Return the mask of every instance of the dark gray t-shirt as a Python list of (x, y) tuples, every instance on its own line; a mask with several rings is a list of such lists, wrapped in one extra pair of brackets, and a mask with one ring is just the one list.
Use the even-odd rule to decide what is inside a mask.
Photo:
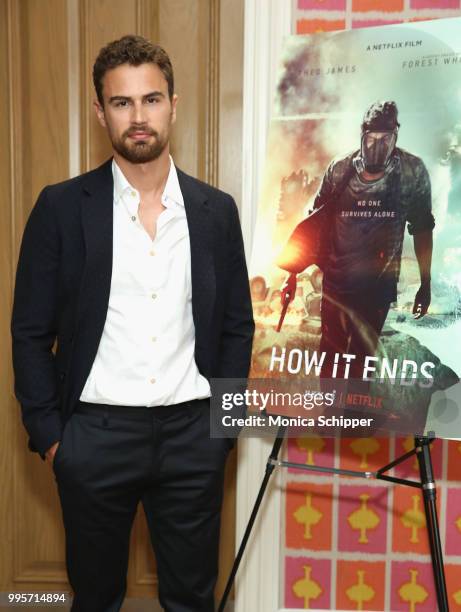
[(379, 181), (365, 182), (354, 171), (348, 183), (337, 196), (336, 201), (333, 197), (344, 178), (352, 161), (352, 155), (330, 164), (314, 203), (314, 209), (324, 204), (334, 206), (332, 218), (330, 253), (324, 276), (324, 291), (342, 295), (360, 295), (361, 299), (368, 299), (378, 303), (395, 302), (400, 267), (405, 225), (407, 221), (410, 234), (432, 229), (435, 225), (431, 209), (431, 189), (429, 175), (421, 159), (398, 148), (396, 152), (383, 177)]

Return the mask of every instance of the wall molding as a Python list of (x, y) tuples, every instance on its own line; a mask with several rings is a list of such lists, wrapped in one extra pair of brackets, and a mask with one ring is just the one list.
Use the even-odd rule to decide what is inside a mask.
[(91, 30), (89, 20), (89, 0), (80, 0), (79, 5), (79, 21), (80, 43), (79, 65), (80, 87), (80, 172), (85, 172), (89, 170), (91, 166), (90, 135), (90, 121), (91, 117), (89, 101), (92, 89), (92, 85), (87, 67), (90, 48), (90, 32)]
[(10, 172), (11, 180), (10, 185), (12, 206), (11, 207), (11, 238), (13, 247), (11, 276), (15, 276), (16, 266), (26, 213), (24, 205), (24, 181), (22, 151), (23, 147), (23, 122), (22, 81), (23, 76), (21, 42), (21, 5), (13, 0), (8, 0), (7, 7), (8, 56), (8, 71), (10, 79), (9, 98), (9, 106), (11, 119), (9, 139), (10, 161)]
[(137, 0), (136, 7), (136, 32), (140, 35), (150, 39), (155, 44), (157, 41), (159, 33), (159, 27), (158, 29), (160, 8), (159, 4), (160, 0)]
[(214, 186), (218, 186), (219, 178), (219, 131), (220, 89), (219, 85), (220, 79), (220, 19), (221, 11), (220, 0), (209, 0), (209, 22), (207, 63), (207, 76), (206, 80), (208, 92), (206, 100), (205, 159), (205, 181)]
[[(242, 179), (242, 205), (241, 218), (247, 258), (250, 259), (261, 182), (266, 153), (268, 131), (280, 54), (283, 38), (291, 32), (292, 3), (285, 0), (245, 0), (243, 132)], [(281, 522), (282, 518), (281, 505), (282, 494), (280, 469), (274, 471), (237, 577), (236, 589), (235, 612), (272, 612), (278, 610), (281, 597)], [(240, 439), (238, 447), (236, 529), (237, 547), (240, 542), (264, 474), (267, 461), (273, 443), (273, 439)]]
[(259, 0), (245, 0), (244, 68), (243, 105), (243, 144), (242, 167), (242, 227), (247, 256), (250, 257), (256, 220), (257, 207), (266, 153), (268, 131), (275, 89), (279, 58), (284, 37), (291, 33), (292, 11), (291, 3), (284, 0), (268, 0), (263, 3)]
[(81, 125), (80, 116), (81, 110), (79, 102), (80, 98), (80, 70), (79, 39), (80, 35), (79, 28), (79, 11), (78, 0), (67, 0), (68, 54), (68, 72), (69, 76), (68, 85), (69, 115), (69, 177), (74, 177), (80, 174), (80, 135)]

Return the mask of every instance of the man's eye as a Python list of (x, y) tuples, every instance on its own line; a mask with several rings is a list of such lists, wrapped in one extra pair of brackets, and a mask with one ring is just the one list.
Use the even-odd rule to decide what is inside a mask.
[(154, 104), (158, 102), (158, 98), (154, 97), (149, 97), (151, 98), (147, 98), (147, 102), (150, 104)]
[(127, 101), (125, 100), (121, 100), (117, 102), (116, 103), (116, 107), (125, 107), (127, 105)]

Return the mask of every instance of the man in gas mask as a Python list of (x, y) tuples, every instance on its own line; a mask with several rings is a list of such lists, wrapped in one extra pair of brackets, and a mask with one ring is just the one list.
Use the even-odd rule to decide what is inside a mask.
[(415, 253), (419, 266), (421, 285), (416, 295), (413, 308), (413, 316), (418, 319), (426, 314), (431, 300), (430, 277), (434, 220), (431, 210), (431, 187), (428, 173), (421, 159), (396, 146), (399, 126), (395, 101), (372, 103), (365, 113), (361, 128), (361, 149), (330, 163), (314, 201), (312, 213), (296, 227), (278, 261), (278, 265), (290, 273), (282, 292), (282, 300), (285, 305), (294, 298), (296, 287), (296, 275), (312, 263), (319, 265), (324, 273), (322, 303), (322, 334), (319, 351), (327, 353), (322, 369), (322, 378), (343, 376), (339, 369), (334, 369), (334, 353), (353, 355), (348, 378), (362, 379), (364, 356), (375, 354), (379, 337), (391, 303), (397, 299), (397, 283), (399, 277), (405, 224), (413, 237)]

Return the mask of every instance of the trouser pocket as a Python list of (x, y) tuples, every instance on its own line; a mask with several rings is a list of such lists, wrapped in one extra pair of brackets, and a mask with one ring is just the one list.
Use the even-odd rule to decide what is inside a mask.
[(63, 428), (60, 441), (54, 456), (52, 464), (52, 468), (56, 473), (56, 468), (61, 459), (67, 445), (66, 441), (67, 433), (69, 429), (73, 414), (66, 421)]

